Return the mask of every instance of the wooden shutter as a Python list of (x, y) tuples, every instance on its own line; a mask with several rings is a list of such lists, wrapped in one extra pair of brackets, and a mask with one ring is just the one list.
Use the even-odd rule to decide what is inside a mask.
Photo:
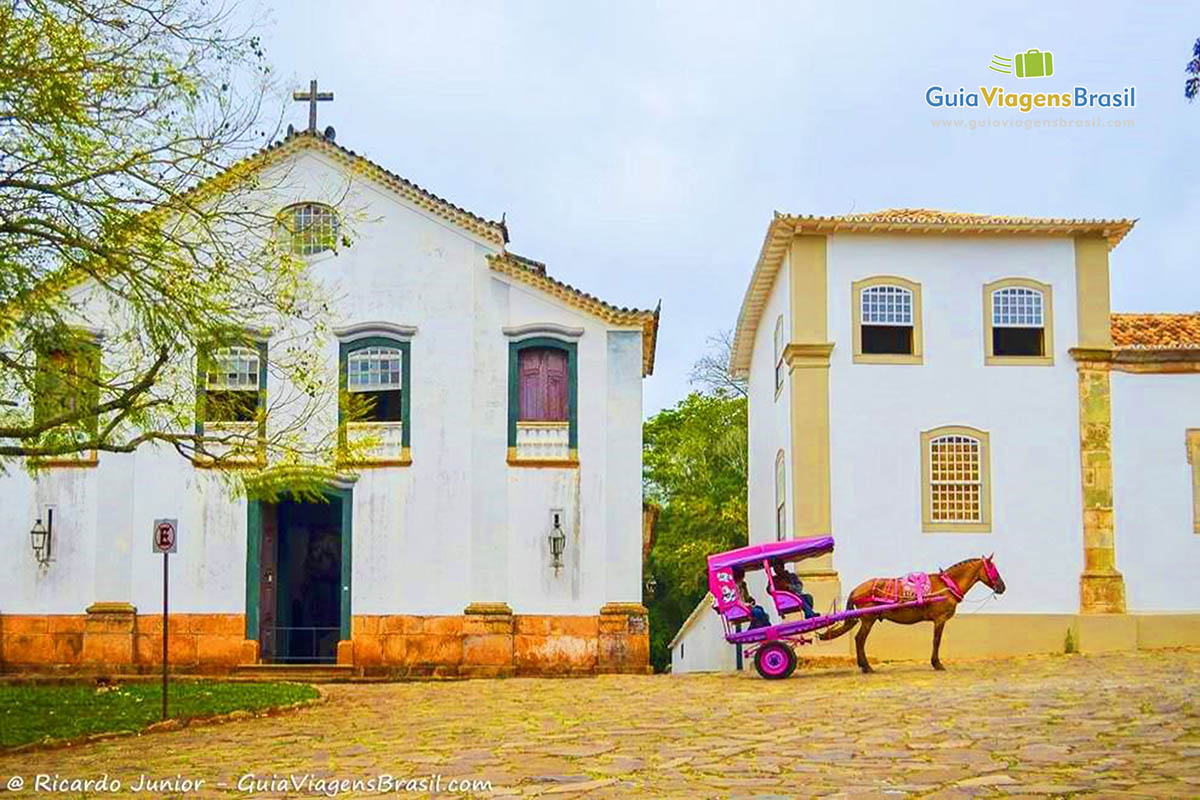
[(520, 352), (518, 365), (519, 393), (519, 421), (566, 421), (568, 409), (568, 386), (567, 355), (564, 351), (554, 348), (528, 348)]
[(545, 405), (546, 413), (545, 420), (564, 421), (568, 419), (568, 406), (567, 402), (568, 390), (567, 355), (564, 351), (556, 349), (545, 350), (544, 360), (546, 376), (546, 396)]

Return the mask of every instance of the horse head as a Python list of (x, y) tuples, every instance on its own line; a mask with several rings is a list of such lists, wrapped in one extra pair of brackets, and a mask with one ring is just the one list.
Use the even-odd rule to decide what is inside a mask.
[(993, 562), (993, 554), (981, 558), (982, 564), (981, 581), (997, 594), (1003, 594), (1006, 589), (1005, 584)]

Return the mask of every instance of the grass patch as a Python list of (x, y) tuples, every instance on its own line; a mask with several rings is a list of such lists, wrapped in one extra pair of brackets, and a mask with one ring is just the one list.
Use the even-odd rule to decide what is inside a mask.
[[(86, 685), (0, 685), (0, 747), (11, 747), (47, 739), (74, 738), (98, 733), (136, 731), (161, 720), (161, 685), (157, 683), (131, 683), (100, 687)], [(255, 711), (314, 698), (319, 695), (313, 687), (301, 684), (276, 683), (185, 681), (171, 684), (168, 695), (170, 718), (184, 719), (227, 713), (238, 710)]]

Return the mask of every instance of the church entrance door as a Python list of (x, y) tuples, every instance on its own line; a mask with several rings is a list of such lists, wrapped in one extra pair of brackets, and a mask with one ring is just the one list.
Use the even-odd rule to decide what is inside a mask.
[(349, 638), (350, 524), (350, 491), (331, 491), (322, 502), (283, 500), (276, 503), (253, 502), (250, 513), (247, 603), (247, 635), (259, 641), (260, 660), (264, 663), (336, 663), (338, 641)]

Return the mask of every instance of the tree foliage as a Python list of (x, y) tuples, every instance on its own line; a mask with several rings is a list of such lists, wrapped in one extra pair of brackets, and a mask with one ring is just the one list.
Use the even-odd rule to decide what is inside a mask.
[(1185, 65), (1185, 71), (1188, 76), (1185, 81), (1185, 96), (1190, 102), (1194, 100), (1200, 92), (1200, 38), (1197, 38), (1192, 51), (1193, 58)]
[(673, 408), (660, 412), (644, 424), (644, 494), (661, 508), (648, 568), (655, 581), (655, 592), (648, 599), (651, 624), (651, 659), (656, 669), (663, 669), (670, 661), (668, 642), (707, 591), (703, 580), (706, 555), (747, 543), (747, 398), (720, 390), (706, 393), (692, 392)]
[[(232, 9), (192, 0), (24, 0), (0, 5), (0, 401), (0, 465), (14, 457), (63, 458), (93, 451), (129, 452), (151, 441), (218, 465), (231, 451), (227, 434), (201, 435), (195, 425), (198, 355), (222, 344), (241, 343), (250, 331), (272, 331), (270, 370), (283, 387), (259, 413), (273, 418), (262, 446), (275, 466), (327, 461), (334, 449), (330, 436), (312, 438), (309, 418), (337, 392), (314, 344), (325, 323), (326, 301), (307, 273), (306, 264), (278, 243), (276, 209), (264, 206), (260, 198), (285, 179), (248, 170), (221, 170), (274, 137), (279, 123), (263, 125), (265, 99), (271, 97), (270, 73), (258, 38), (232, 29)], [(37, 388), (50, 380), (66, 402), (36, 402)], [(83, 345), (99, 346), (102, 358), (77, 357)], [(96, 341), (79, 332), (101, 331), (105, 338)]]
[(734, 335), (732, 330), (726, 329), (707, 338), (708, 350), (694, 363), (690, 376), (690, 383), (708, 392), (724, 392), (734, 396), (747, 397), (748, 393), (745, 377), (734, 375), (729, 368), (732, 356)]

